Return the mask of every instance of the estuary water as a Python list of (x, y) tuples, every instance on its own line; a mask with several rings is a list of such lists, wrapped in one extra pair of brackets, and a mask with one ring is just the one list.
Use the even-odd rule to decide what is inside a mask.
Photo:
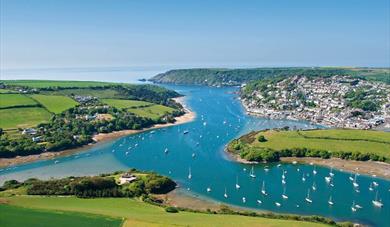
[[(298, 164), (267, 164), (252, 165), (237, 163), (229, 159), (224, 151), (225, 146), (230, 140), (250, 131), (269, 128), (277, 128), (285, 126), (300, 128), (312, 128), (317, 126), (302, 121), (272, 120), (247, 116), (233, 92), (237, 88), (215, 88), (188, 86), (166, 86), (186, 95), (187, 106), (196, 112), (197, 116), (194, 122), (123, 137), (110, 142), (98, 145), (80, 153), (65, 157), (0, 169), (0, 184), (9, 179), (23, 180), (31, 177), (44, 178), (97, 174), (132, 168), (155, 171), (172, 178), (180, 184), (181, 189), (203, 198), (237, 206), (283, 213), (326, 216), (338, 220), (348, 220), (375, 226), (389, 226), (390, 204), (390, 181), (369, 176), (360, 175), (356, 177), (356, 183), (360, 186), (354, 187), (350, 179), (351, 173), (333, 170), (334, 176), (330, 184), (325, 181), (330, 172), (330, 168)], [(377, 193), (384, 205), (381, 209), (372, 205), (372, 201)], [(363, 207), (352, 211), (351, 206), (354, 204)], [(267, 196), (261, 193), (263, 182)], [(311, 203), (305, 200), (309, 191)], [(374, 180), (378, 185), (369, 190)], [(285, 178), (285, 184), (281, 183), (283, 171)], [(327, 203), (332, 196), (333, 206)], [(252, 166), (255, 177), (250, 177)], [(288, 198), (282, 198), (282, 194), (286, 194)], [(237, 183), (241, 188), (236, 188)], [(167, 155), (164, 150), (168, 149)], [(305, 181), (301, 180), (304, 175)]]

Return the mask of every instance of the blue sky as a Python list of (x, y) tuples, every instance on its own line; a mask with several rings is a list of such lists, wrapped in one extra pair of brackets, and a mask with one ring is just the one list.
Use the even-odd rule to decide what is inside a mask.
[(203, 67), (308, 66), (390, 66), (390, 0), (274, 0), (240, 1), (160, 0), (81, 0), (1, 0), (0, 43), (0, 65), (1, 69), (12, 68), (80, 67), (101, 66), (148, 66), (165, 65), (175, 67)]

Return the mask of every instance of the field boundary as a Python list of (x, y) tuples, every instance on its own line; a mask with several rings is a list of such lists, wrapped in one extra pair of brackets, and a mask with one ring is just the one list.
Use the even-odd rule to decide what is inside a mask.
[(355, 141), (370, 142), (379, 143), (390, 144), (390, 142), (376, 140), (366, 139), (360, 139), (344, 138), (326, 137), (308, 136), (304, 135), (299, 131), (297, 131), (297, 134), (302, 137), (306, 139), (316, 139), (331, 140), (348, 141)]

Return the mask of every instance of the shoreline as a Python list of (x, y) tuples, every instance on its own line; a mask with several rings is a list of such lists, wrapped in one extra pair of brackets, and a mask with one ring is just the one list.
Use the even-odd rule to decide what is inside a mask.
[[(365, 175), (372, 177), (380, 177), (386, 179), (390, 179), (390, 164), (382, 162), (369, 161), (365, 161), (345, 160), (337, 158), (332, 158), (326, 159), (310, 157), (281, 157), (279, 162), (283, 162), (290, 163), (296, 162), (301, 164), (320, 165), (318, 166), (332, 167), (340, 171), (344, 171), (353, 173), (357, 173)], [(231, 153), (226, 149), (224, 149), (226, 156), (232, 161), (238, 162), (244, 164), (259, 164), (259, 162), (254, 162), (243, 159), (236, 154)]]
[(67, 149), (62, 151), (54, 152), (44, 152), (40, 154), (24, 156), (19, 156), (12, 158), (0, 158), (0, 168), (9, 168), (15, 165), (24, 164), (40, 160), (47, 160), (52, 159), (58, 157), (66, 156), (77, 153), (101, 144), (101, 143), (108, 142), (121, 137), (128, 135), (130, 135), (161, 128), (170, 127), (178, 125), (187, 123), (193, 121), (196, 117), (196, 113), (187, 108), (184, 102), (184, 97), (181, 97), (172, 99), (183, 105), (184, 110), (185, 114), (175, 118), (176, 121), (173, 123), (161, 124), (157, 124), (151, 127), (138, 130), (126, 130), (116, 131), (109, 133), (100, 133), (93, 136), (92, 138), (95, 142), (77, 148)]
[(324, 159), (320, 158), (306, 157), (299, 158), (295, 157), (281, 157), (281, 162), (286, 162), (290, 163), (294, 162), (308, 164), (312, 164), (321, 166), (332, 167), (338, 170), (347, 172), (363, 174), (372, 177), (380, 177), (386, 179), (390, 179), (390, 164), (382, 162), (370, 161), (365, 161), (345, 160), (337, 158)]

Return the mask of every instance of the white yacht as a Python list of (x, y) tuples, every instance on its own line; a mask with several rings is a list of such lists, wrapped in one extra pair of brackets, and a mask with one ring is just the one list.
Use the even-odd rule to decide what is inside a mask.
[(246, 203), (246, 198), (244, 197), (242, 197), (242, 202), (245, 203)]
[(332, 178), (334, 176), (333, 169), (333, 168), (332, 166), (329, 174)]
[(225, 186), (225, 188), (224, 197), (227, 198), (228, 198), (227, 190)]
[(383, 202), (382, 204), (381, 200), (378, 199), (378, 192), (377, 190), (376, 195), (374, 200), (372, 200), (373, 205), (377, 207), (383, 207)]
[(275, 202), (275, 205), (279, 207), (282, 205), (278, 202)]
[(332, 199), (332, 197), (331, 195), (328, 201), (328, 204), (332, 206), (333, 204), (334, 206), (334, 203)]
[(357, 209), (355, 206), (355, 202), (354, 200), (351, 208), (351, 209), (354, 213), (355, 211), (356, 213)]
[(265, 182), (263, 181), (261, 192), (263, 195), (267, 195), (265, 188)]
[(238, 183), (238, 175), (236, 178), (236, 182), (235, 186), (237, 190), (240, 189), (240, 185)]
[(331, 182), (331, 178), (332, 177), (329, 176), (325, 177), (325, 179), (326, 183), (330, 183)]
[(206, 189), (208, 193), (212, 191), (210, 187), (209, 187)]
[(254, 167), (253, 165), (250, 173), (250, 177), (255, 178), (256, 178), (256, 176), (254, 172)]
[(316, 183), (314, 181), (312, 187), (313, 191), (317, 190), (316, 189)]
[(360, 186), (359, 185), (357, 182), (357, 175), (356, 173), (353, 181), (353, 185), (355, 188)]
[(189, 166), (189, 170), (188, 179), (191, 179), (192, 177), (191, 168)]
[(283, 191), (282, 198), (284, 199), (288, 199), (288, 196), (286, 194), (286, 188), (285, 186)]
[(310, 189), (308, 189), (307, 197), (305, 199), (308, 203), (312, 203), (312, 200), (310, 198)]

